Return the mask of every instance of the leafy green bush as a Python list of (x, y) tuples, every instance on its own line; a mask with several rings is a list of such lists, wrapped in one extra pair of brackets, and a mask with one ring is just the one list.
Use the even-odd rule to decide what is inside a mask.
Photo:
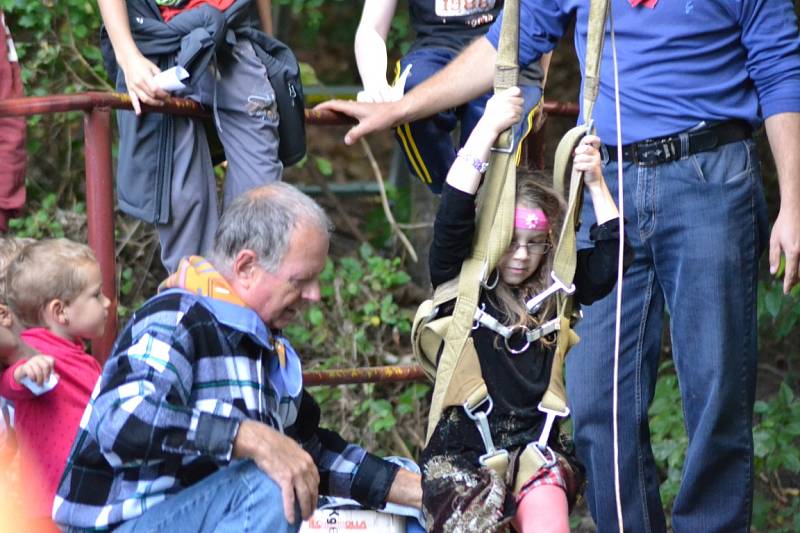
[[(800, 401), (785, 381), (773, 397), (755, 402), (754, 450), (755, 456), (756, 487), (754, 511), (754, 526), (757, 531), (786, 532), (800, 531), (800, 506), (798, 486), (800, 470)], [(688, 440), (684, 427), (683, 413), (680, 407), (680, 393), (672, 362), (668, 361), (661, 365), (654, 401), (649, 412), (654, 456), (663, 480), (660, 487), (662, 502), (665, 509), (671, 509), (679, 488)]]
[(662, 476), (662, 482), (660, 488), (662, 503), (665, 509), (670, 509), (679, 489), (682, 471), (688, 440), (684, 426), (683, 410), (680, 408), (681, 400), (677, 377), (674, 372), (674, 366), (670, 360), (661, 365), (654, 399), (649, 411), (649, 419), (651, 434), (653, 454)]
[(798, 486), (800, 470), (800, 402), (787, 383), (782, 383), (777, 394), (767, 401), (756, 401), (755, 408), (757, 423), (754, 430), (757, 481), (760, 489), (757, 493), (754, 508), (754, 526), (760, 531), (767, 531), (779, 533), (800, 531), (800, 490)]
[(765, 281), (760, 281), (758, 289), (757, 312), (762, 335), (773, 340), (780, 340), (784, 339), (793, 332), (800, 321), (800, 284), (794, 287), (788, 296), (783, 294), (783, 275), (785, 267), (785, 258), (782, 257), (780, 266), (775, 276)]
[[(399, 307), (392, 292), (409, 281), (408, 275), (400, 269), (400, 260), (380, 257), (367, 245), (361, 245), (357, 255), (328, 261), (321, 277), (321, 302), (307, 311), (299, 322), (286, 328), (286, 333), (305, 362), (305, 367), (320, 369), (412, 363), (408, 341), (412, 311)], [(339, 428), (345, 437), (364, 442), (372, 449), (384, 453), (413, 454), (413, 449), (421, 446), (422, 440), (419, 432), (427, 410), (425, 400), (429, 387), (425, 384), (366, 384), (337, 387), (317, 387), (312, 392), (323, 408), (325, 420), (329, 426)]]

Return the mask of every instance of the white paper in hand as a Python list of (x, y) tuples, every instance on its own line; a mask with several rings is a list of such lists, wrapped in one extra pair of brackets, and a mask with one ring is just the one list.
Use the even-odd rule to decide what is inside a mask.
[(385, 89), (381, 89), (381, 93), (368, 92), (363, 90), (358, 92), (356, 96), (356, 101), (369, 103), (376, 102), (392, 102), (400, 100), (403, 97), (406, 81), (410, 73), (412, 65), (408, 64), (401, 74), (396, 80), (394, 84)]
[(413, 64), (408, 64), (392, 86), (391, 85), (392, 97), (393, 101), (399, 100), (403, 97), (406, 81), (410, 73)]
[(170, 92), (183, 89), (187, 86), (181, 82), (189, 77), (189, 73), (182, 67), (176, 66), (161, 72), (154, 77), (154, 80), (162, 90)]
[(30, 390), (34, 395), (39, 396), (53, 389), (57, 384), (59, 380), (57, 374), (51, 373), (46, 381), (43, 385), (39, 385), (29, 377), (24, 378), (19, 382)]

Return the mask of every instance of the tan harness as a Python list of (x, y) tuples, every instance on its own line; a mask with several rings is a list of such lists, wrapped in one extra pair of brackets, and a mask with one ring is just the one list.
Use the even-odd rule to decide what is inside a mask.
[[(423, 302), (417, 310), (412, 327), (412, 345), (415, 355), (434, 384), (426, 441), (430, 439), (444, 409), (453, 406), (461, 406), (480, 432), (486, 451), (480, 458), (480, 463), (505, 476), (509, 461), (508, 451), (494, 447), (487, 419), (494, 404), (483, 379), (477, 354), (470, 333), (474, 326), (488, 327), (505, 338), (507, 347), (514, 332), (478, 307), (481, 287), (490, 288), (489, 279), (512, 238), (516, 182), (516, 169), (511, 153), (514, 144), (509, 129), (500, 136), (493, 147), (489, 171), (478, 198), (477, 229), (470, 256), (464, 261), (458, 277), (437, 287), (432, 298)], [(569, 415), (562, 371), (566, 353), (579, 339), (572, 329), (574, 310), (572, 296), (577, 254), (575, 233), (581, 205), (583, 173), (571, 170), (567, 209), (555, 254), (550, 286), (527, 303), (528, 312), (533, 312), (548, 298), (556, 298), (557, 316), (536, 329), (523, 332), (527, 344), (556, 331), (556, 347), (548, 387), (537, 408), (547, 416), (539, 439), (528, 444), (520, 456), (514, 490), (517, 494), (522, 486), (538, 469), (554, 464), (557, 456), (547, 444), (555, 419)], [(592, 131), (591, 115), (598, 91), (599, 67), (609, 0), (592, 0), (591, 5), (584, 78), (583, 125), (574, 127), (561, 139), (555, 154), (554, 186), (561, 193), (574, 150), (583, 136)], [(503, 24), (499, 41), (494, 86), (496, 92), (518, 84), (519, 0), (505, 2)], [(440, 306), (456, 300), (452, 315), (438, 317)]]

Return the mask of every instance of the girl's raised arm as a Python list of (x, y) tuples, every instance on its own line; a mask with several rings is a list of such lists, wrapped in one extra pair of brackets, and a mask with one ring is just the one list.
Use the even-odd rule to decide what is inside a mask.
[(582, 139), (580, 144), (575, 150), (573, 161), (573, 168), (584, 172), (584, 183), (590, 193), (598, 226), (612, 219), (619, 217), (619, 212), (616, 204), (608, 189), (602, 173), (602, 162), (599, 148), (601, 143), (600, 138), (594, 135), (587, 135)]
[(483, 115), (472, 131), (464, 146), (460, 149), (457, 157), (450, 169), (446, 180), (452, 187), (473, 195), (477, 190), (488, 163), (491, 148), (499, 134), (520, 121), (523, 105), (522, 91), (517, 87), (513, 87), (496, 94), (488, 101)]

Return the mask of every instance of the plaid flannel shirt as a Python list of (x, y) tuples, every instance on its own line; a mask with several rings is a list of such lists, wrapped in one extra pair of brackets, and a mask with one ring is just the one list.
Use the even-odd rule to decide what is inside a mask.
[(286, 395), (270, 376), (276, 376), (278, 361), (271, 332), (251, 309), (173, 289), (148, 301), (134, 316), (119, 336), (83, 417), (53, 505), (53, 516), (58, 524), (104, 531), (140, 515), (155, 505), (228, 464), (240, 421), (246, 418), (260, 421), (295, 438), (314, 459), (320, 472), (320, 493), (353, 498), (370, 507), (382, 507), (398, 468), (345, 441), (337, 434), (319, 427), (319, 407), (301, 387), (295, 396)]

